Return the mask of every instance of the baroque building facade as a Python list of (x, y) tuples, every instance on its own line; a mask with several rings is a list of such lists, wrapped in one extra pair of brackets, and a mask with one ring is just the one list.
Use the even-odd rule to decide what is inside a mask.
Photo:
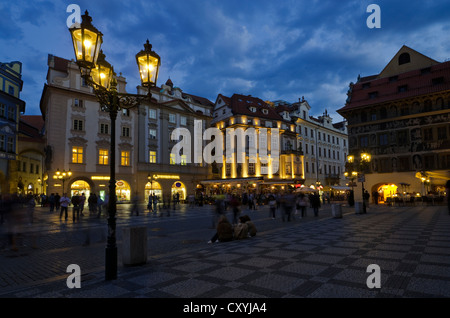
[(17, 193), (21, 184), (19, 179), (11, 176), (9, 171), (14, 170), (18, 152), (18, 142), (19, 120), (20, 114), (25, 112), (25, 102), (20, 99), (20, 93), (23, 87), (22, 74), (22, 62), (14, 61), (9, 63), (0, 63), (0, 194), (7, 193)]
[(359, 77), (357, 83), (350, 83), (347, 102), (338, 112), (348, 120), (349, 140), (349, 153), (357, 158), (362, 151), (371, 155), (371, 160), (365, 172), (366, 189), (381, 201), (389, 200), (400, 195), (423, 196), (431, 192), (441, 197), (444, 190), (445, 181), (450, 178), (450, 62), (438, 62), (404, 45), (378, 75)]
[[(295, 187), (304, 183), (303, 154), (297, 143), (296, 127), (287, 110), (276, 107), (256, 97), (236, 94), (230, 97), (219, 94), (215, 102), (212, 126), (220, 131), (220, 142), (214, 151), (220, 151), (219, 162), (212, 163), (212, 179), (203, 181), (203, 183), (209, 185), (210, 192), (263, 193), (286, 190), (290, 187)], [(238, 129), (244, 133), (244, 137), (239, 136)], [(239, 140), (242, 141), (242, 148), (239, 148)], [(231, 155), (226, 151), (230, 151)]]
[[(108, 194), (109, 175), (111, 123), (108, 112), (101, 108), (92, 89), (84, 81), (75, 62), (49, 54), (47, 82), (44, 86), (40, 104), (41, 112), (45, 122), (45, 177), (48, 186), (47, 193), (66, 193), (70, 195), (79, 192), (89, 196), (90, 192), (104, 197)], [(206, 177), (208, 167), (189, 164), (183, 162), (177, 164), (171, 160), (170, 149), (172, 142), (170, 136), (171, 130), (180, 126), (192, 129), (194, 119), (203, 121), (205, 125), (209, 125), (210, 115), (213, 104), (206, 99), (184, 93), (169, 80), (166, 84), (152, 89), (152, 100), (144, 102), (136, 108), (122, 111), (118, 114), (116, 122), (116, 191), (118, 202), (126, 202), (137, 196), (141, 201), (146, 199), (150, 193), (156, 193), (162, 200), (177, 192), (182, 200), (197, 189), (197, 180)], [(120, 93), (126, 93), (126, 79), (120, 75), (116, 76), (117, 88)], [(71, 171), (71, 175), (63, 180), (54, 178), (57, 171)], [(142, 88), (138, 87), (138, 94), (148, 94)]]

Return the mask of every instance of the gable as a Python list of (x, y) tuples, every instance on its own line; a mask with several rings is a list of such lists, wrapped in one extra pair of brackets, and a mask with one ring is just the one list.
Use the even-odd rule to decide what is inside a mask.
[(415, 70), (426, 68), (440, 63), (404, 45), (391, 60), (386, 66), (383, 70), (378, 76), (378, 78), (390, 77), (396, 75)]

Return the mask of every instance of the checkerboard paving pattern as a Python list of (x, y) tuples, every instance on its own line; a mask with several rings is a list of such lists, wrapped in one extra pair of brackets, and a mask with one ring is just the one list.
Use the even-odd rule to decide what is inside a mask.
[[(340, 219), (329, 218), (302, 224), (241, 241), (205, 245), (205, 249), (158, 259), (151, 259), (145, 266), (121, 269), (118, 280), (107, 282), (100, 279), (87, 280), (81, 289), (54, 288), (45, 293), (36, 288), (14, 295), (18, 297), (74, 297), (219, 298), (316, 298), (437, 297), (450, 297), (450, 217), (444, 209), (430, 211), (420, 208), (384, 210), (380, 212), (373, 211), (364, 215), (349, 214)], [(366, 271), (369, 264), (378, 264), (381, 270), (381, 288), (368, 289), (366, 282), (370, 274)]]

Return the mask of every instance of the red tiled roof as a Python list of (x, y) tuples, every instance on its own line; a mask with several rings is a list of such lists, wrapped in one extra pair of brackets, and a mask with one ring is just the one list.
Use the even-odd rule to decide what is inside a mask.
[(41, 131), (44, 126), (44, 120), (41, 115), (21, 115), (20, 118), (20, 120), (33, 127), (40, 131)]
[[(273, 120), (278, 120), (283, 121), (284, 119), (278, 113), (276, 108), (272, 107), (265, 102), (259, 98), (248, 95), (234, 94), (231, 98), (221, 95), (218, 95), (222, 98), (225, 103), (229, 105), (234, 115), (244, 115), (261, 118)], [(250, 107), (256, 108), (256, 112), (251, 112)], [(267, 114), (263, 113), (263, 109), (267, 110)]]
[[(434, 93), (446, 90), (450, 90), (450, 62), (443, 62), (429, 67), (429, 72), (422, 73), (422, 69), (419, 69), (401, 74), (398, 73), (396, 81), (391, 81), (391, 77), (377, 78), (373, 76), (362, 78), (354, 85), (350, 97), (350, 101), (342, 108), (337, 112), (343, 112), (357, 108), (395, 100), (409, 98), (422, 95)], [(406, 90), (401, 92), (398, 88), (406, 85)], [(443, 79), (441, 83), (432, 83), (439, 78)], [(370, 97), (370, 93), (377, 93), (376, 97)]]

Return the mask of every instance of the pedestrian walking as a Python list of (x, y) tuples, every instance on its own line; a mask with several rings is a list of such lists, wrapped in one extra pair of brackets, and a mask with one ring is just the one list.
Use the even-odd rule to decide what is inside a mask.
[(86, 201), (86, 197), (84, 193), (84, 191), (80, 197), (80, 201), (79, 208), (81, 217), (82, 216), (84, 216), (83, 212), (84, 210), (84, 206)]
[(63, 194), (60, 200), (60, 209), (61, 207), (60, 214), (60, 220), (64, 212), (65, 215), (65, 220), (69, 219), (68, 218), (68, 207), (70, 203), (71, 200), (67, 197), (66, 193), (63, 193)]
[(321, 205), (320, 198), (319, 194), (316, 193), (312, 195), (312, 197), (311, 204), (314, 212), (314, 216), (317, 217), (318, 217), (319, 209)]
[(238, 222), (238, 218), (240, 213), (240, 209), (241, 203), (239, 199), (236, 195), (232, 195), (231, 200), (230, 198), (229, 204), (232, 208), (233, 216), (233, 224), (237, 224)]
[(98, 196), (97, 199), (97, 210), (98, 210), (97, 214), (97, 218), (100, 218), (102, 213), (103, 208), (105, 204), (105, 201), (100, 197), (102, 196)]
[(35, 197), (34, 199), (33, 195), (28, 195), (27, 198), (27, 210), (28, 224), (32, 224), (34, 220), (34, 211), (36, 204)]
[(275, 219), (276, 210), (277, 206), (276, 198), (272, 195), (269, 198), (269, 208), (270, 210), (269, 217), (272, 217), (272, 219)]
[(53, 212), (55, 207), (55, 197), (54, 193), (51, 193), (50, 197), (48, 199), (50, 210), (50, 212)]
[(97, 211), (97, 197), (95, 193), (91, 193), (89, 196), (88, 200), (88, 204), (89, 214), (92, 215)]
[(60, 201), (61, 197), (57, 192), (55, 195), (55, 210), (58, 211), (59, 211), (60, 207)]
[(79, 220), (80, 212), (80, 205), (81, 199), (77, 192), (76, 194), (72, 196), (71, 200), (72, 206), (73, 204), (72, 214), (73, 222), (75, 222), (75, 220)]
[(134, 197), (132, 202), (131, 215), (132, 217), (135, 213), (137, 217), (138, 215), (139, 217), (139, 204), (138, 206), (139, 198), (137, 194)]
[(299, 197), (298, 198), (297, 204), (299, 208), (300, 212), (300, 218), (302, 218), (306, 216), (306, 209), (308, 205), (308, 199), (305, 195), (304, 193), (300, 193)]

